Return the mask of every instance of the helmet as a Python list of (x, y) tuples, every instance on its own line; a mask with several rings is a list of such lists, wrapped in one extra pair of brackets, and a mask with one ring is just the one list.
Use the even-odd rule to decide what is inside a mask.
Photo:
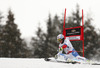
[(57, 37), (57, 41), (61, 41), (64, 37), (64, 35), (63, 34), (59, 34)]

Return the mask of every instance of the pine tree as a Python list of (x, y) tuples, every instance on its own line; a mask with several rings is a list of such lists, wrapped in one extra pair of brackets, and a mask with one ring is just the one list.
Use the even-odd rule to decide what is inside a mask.
[(28, 47), (25, 39), (23, 39), (22, 43), (21, 47), (22, 46), (21, 48), (20, 55), (19, 57), (24, 58), (31, 58), (32, 56), (31, 52), (33, 51), (29, 48), (31, 47)]
[(86, 23), (85, 21), (84, 31), (85, 45), (85, 53), (86, 57), (91, 58), (98, 53), (96, 52), (97, 50), (100, 46), (98, 45), (99, 41), (98, 42), (99, 36), (95, 30), (94, 26), (91, 25), (91, 23), (92, 19), (90, 18), (91, 19), (87, 19)]
[(45, 57), (46, 52), (45, 47), (45, 43), (44, 45), (46, 35), (44, 34), (40, 26), (39, 25), (38, 30), (36, 33), (37, 37), (33, 37), (31, 43), (33, 45), (33, 49), (34, 53), (33, 52), (34, 55), (32, 56), (41, 58)]
[(3, 38), (2, 38), (4, 41), (5, 42), (2, 47), (3, 51), (2, 56), (5, 57), (21, 57), (21, 53), (22, 55), (21, 51), (23, 48), (22, 43), (22, 39), (20, 37), (21, 33), (20, 32), (18, 28), (17, 30), (17, 26), (14, 22), (14, 14), (10, 11), (12, 10), (9, 10), (7, 18), (9, 19), (6, 21), (6, 25), (4, 27), (3, 34)]
[(51, 30), (52, 30), (52, 24), (51, 15), (49, 13), (49, 17), (47, 23), (47, 33), (45, 43), (45, 51), (46, 49), (45, 57), (49, 57), (50, 54), (51, 56), (50, 49), (53, 49), (49, 46), (51, 45), (51, 40), (52, 34), (53, 34)]
[[(57, 41), (57, 35), (61, 33), (62, 33), (62, 31), (61, 26), (62, 28), (61, 21), (60, 22), (59, 18), (56, 14), (55, 17), (54, 17), (52, 22), (49, 21), (49, 19), (47, 23), (49, 24), (47, 24), (48, 32), (47, 31), (48, 38), (46, 38), (50, 40), (47, 41), (48, 45), (48, 53), (50, 57), (51, 55), (51, 57), (55, 55), (57, 52), (57, 48), (59, 47)], [(51, 29), (48, 28), (52, 27), (51, 28)], [(51, 25), (50, 26), (50, 24), (51, 24)]]
[(2, 25), (2, 19), (3, 17), (1, 11), (0, 13), (0, 57), (2, 57), (2, 51), (3, 53), (2, 47), (4, 42), (2, 38), (3, 34), (4, 25)]
[(58, 46), (57, 42), (56, 37), (58, 34), (59, 32), (60, 34), (62, 30), (60, 30), (60, 25), (61, 27), (60, 23), (60, 19), (59, 21), (57, 14), (54, 18), (52, 22), (51, 16), (49, 13), (49, 17), (47, 21), (47, 33), (42, 33), (44, 32), (40, 29), (42, 28), (38, 28), (37, 34), (37, 38), (32, 37), (34, 38), (33, 39), (34, 43), (31, 45), (33, 45), (35, 50), (34, 51), (34, 56), (42, 58), (42, 57), (46, 57), (44, 58), (49, 57), (51, 56), (51, 57), (55, 55), (57, 53), (56, 49), (57, 51)]
[(98, 35), (99, 33), (98, 37), (98, 41), (96, 42), (98, 42), (96, 46), (95, 44), (96, 48), (95, 49), (96, 52), (94, 56), (92, 57), (99, 61), (100, 59), (100, 52), (99, 54), (100, 50), (100, 29), (99, 32)]
[[(44, 58), (43, 57), (49, 57), (49, 55), (48, 55), (49, 53), (48, 53), (49, 52), (48, 49), (49, 49), (49, 45), (48, 45), (49, 44), (48, 42), (50, 37), (53, 35), (50, 35), (52, 32), (51, 32), (51, 28), (53, 27), (51, 26), (52, 24), (51, 24), (51, 18), (49, 14), (49, 19), (48, 19), (47, 27), (48, 27), (47, 32), (48, 34), (45, 33), (43, 33), (42, 29), (40, 28), (40, 26), (38, 27), (38, 31), (36, 32), (37, 38), (33, 37), (32, 40), (34, 42), (32, 44), (34, 49), (34, 57)], [(49, 34), (49, 35), (48, 35)]]

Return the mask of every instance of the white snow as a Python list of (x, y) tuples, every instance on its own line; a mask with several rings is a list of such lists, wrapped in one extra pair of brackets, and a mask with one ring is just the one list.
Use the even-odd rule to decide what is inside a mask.
[(31, 58), (0, 58), (0, 68), (100, 68), (100, 65), (93, 65), (79, 64), (69, 64), (63, 63), (49, 62), (43, 60), (45, 59)]

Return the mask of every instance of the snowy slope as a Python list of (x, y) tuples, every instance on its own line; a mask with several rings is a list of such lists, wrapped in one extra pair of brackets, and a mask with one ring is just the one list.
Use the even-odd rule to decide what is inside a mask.
[(0, 68), (100, 68), (100, 65), (92, 65), (78, 64), (69, 64), (61, 63), (49, 62), (43, 60), (45, 59), (34, 59), (36, 58), (29, 59), (25, 58), (27, 59), (23, 58), (25, 59), (17, 58), (0, 58)]

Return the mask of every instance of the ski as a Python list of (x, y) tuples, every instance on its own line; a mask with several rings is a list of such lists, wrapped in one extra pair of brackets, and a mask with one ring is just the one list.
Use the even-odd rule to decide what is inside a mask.
[(80, 64), (80, 62), (73, 61), (71, 62), (65, 61), (55, 60), (57, 59), (53, 60), (55, 59), (45, 58), (45, 61), (56, 62), (61, 63), (65, 63), (70, 64), (68, 63), (74, 64), (78, 64), (76, 63)]
[(71, 62), (65, 61), (64, 61), (53, 59), (49, 58), (45, 58), (44, 60), (50, 62), (54, 62), (61, 63), (74, 64), (83, 64), (96, 65), (100, 65), (100, 63), (96, 62), (88, 63), (90, 62), (86, 63), (83, 63), (75, 61), (69, 61)]

